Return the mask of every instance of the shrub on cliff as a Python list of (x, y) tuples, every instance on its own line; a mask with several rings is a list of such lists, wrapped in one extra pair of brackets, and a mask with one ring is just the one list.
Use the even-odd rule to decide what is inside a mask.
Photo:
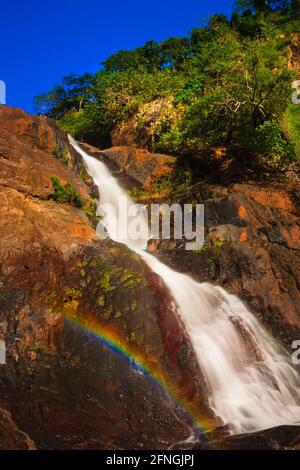
[(78, 208), (80, 208), (83, 206), (84, 202), (77, 190), (72, 186), (69, 181), (66, 185), (62, 185), (59, 179), (55, 177), (52, 177), (51, 180), (54, 192), (50, 197), (50, 198), (59, 203), (68, 203)]
[(255, 134), (250, 140), (250, 144), (255, 152), (260, 153), (262, 148), (264, 150), (264, 154), (272, 160), (273, 164), (277, 165), (295, 159), (295, 148), (292, 142), (288, 140), (284, 134), (280, 124), (278, 120), (274, 119), (274, 120), (265, 121), (262, 125), (257, 128)]

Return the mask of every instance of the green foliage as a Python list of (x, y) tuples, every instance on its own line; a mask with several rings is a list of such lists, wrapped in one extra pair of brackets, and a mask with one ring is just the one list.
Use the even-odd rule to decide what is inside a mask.
[(134, 200), (132, 201), (137, 201), (141, 199), (144, 196), (148, 194), (148, 193), (141, 189), (142, 188), (135, 187), (131, 189), (129, 193), (130, 198)]
[(159, 193), (165, 191), (163, 190), (168, 190), (172, 192), (180, 192), (187, 188), (191, 185), (192, 180), (192, 176), (190, 172), (186, 171), (179, 167), (175, 168), (174, 167), (174, 171), (168, 174), (156, 179), (154, 179), (153, 184), (154, 188), (154, 192)]
[(66, 112), (73, 109), (80, 110), (85, 102), (90, 99), (90, 92), (93, 81), (93, 75), (88, 73), (80, 76), (73, 74), (64, 77), (61, 84), (56, 85), (50, 92), (39, 95), (34, 100), (38, 113), (46, 114), (50, 117), (57, 119), (63, 117)]
[(275, 163), (279, 163), (286, 161), (292, 161), (295, 157), (295, 149), (293, 145), (284, 135), (280, 123), (276, 118), (272, 120), (266, 121), (262, 124), (256, 129), (254, 137), (252, 141), (253, 148), (259, 153), (263, 150), (264, 154), (272, 159)]
[(84, 204), (84, 202), (77, 190), (72, 186), (70, 182), (63, 186), (58, 178), (52, 176), (51, 180), (54, 192), (50, 197), (50, 198), (59, 203), (68, 203), (80, 209)]
[(192, 176), (191, 172), (183, 169), (179, 166), (176, 166), (173, 171), (159, 178), (154, 178), (152, 184), (153, 184), (153, 188), (151, 192), (144, 191), (140, 188), (132, 188), (130, 192), (130, 197), (136, 202), (142, 201), (143, 199), (148, 198), (154, 195), (158, 195), (166, 191), (168, 194), (173, 193), (178, 193), (183, 191), (191, 185), (192, 181)]
[(71, 110), (66, 112), (59, 122), (59, 126), (68, 133), (73, 135), (80, 139), (88, 130), (93, 124), (91, 117), (88, 113), (87, 114), (83, 108), (79, 111)]
[(90, 197), (88, 201), (82, 206), (82, 209), (85, 213), (93, 226), (95, 227), (101, 219), (101, 217), (97, 215), (97, 204), (94, 198)]
[(182, 85), (179, 89), (174, 95), (174, 104), (176, 105), (180, 104), (189, 105), (193, 102), (198, 95), (202, 94), (204, 88), (204, 84), (201, 80), (201, 77), (191, 77), (184, 81), (183, 81)]
[(297, 106), (290, 104), (287, 109), (283, 116), (281, 124), (287, 138), (295, 145), (296, 158), (300, 161), (300, 106)]
[[(136, 130), (141, 136), (151, 130), (151, 149), (187, 158), (192, 155), (205, 154), (209, 150), (223, 146), (237, 155), (256, 153), (269, 157), (270, 161), (284, 164), (294, 158), (295, 152), (299, 157), (299, 114), (295, 107), (291, 109), (291, 83), (295, 75), (288, 67), (288, 48), (292, 33), (300, 31), (300, 0), (240, 0), (230, 20), (223, 15), (218, 14), (211, 17), (206, 27), (193, 29), (188, 37), (180, 38), (172, 37), (160, 43), (152, 41), (131, 51), (121, 50), (103, 62), (101, 70), (94, 75), (85, 74), (81, 77), (73, 75), (64, 78), (62, 83), (48, 93), (38, 96), (35, 102), (51, 117), (59, 118), (59, 125), (76, 138), (85, 140), (101, 147), (109, 147), (111, 131), (125, 123), (133, 116), (137, 116)], [(143, 109), (150, 104), (160, 100), (171, 104), (173, 111), (172, 118), (155, 116), (150, 124), (144, 121)], [(132, 194), (135, 199), (142, 195)]]
[[(239, 41), (236, 34), (231, 31), (223, 32), (222, 39), (226, 37), (226, 41), (220, 44), (216, 42), (209, 51), (214, 53), (214, 61), (210, 60), (205, 49), (201, 54), (201, 63), (206, 63), (207, 79), (203, 93), (196, 94), (186, 108), (185, 114), (178, 126), (162, 136), (159, 145), (159, 150), (176, 154), (192, 153), (196, 154), (207, 148), (224, 146), (244, 149), (248, 151), (255, 148), (252, 141), (252, 135), (261, 134), (263, 128), (265, 132), (270, 132), (269, 141), (274, 135), (274, 126), (268, 126), (260, 127), (266, 122), (277, 120), (283, 115), (290, 99), (291, 93), (290, 85), (294, 75), (287, 67), (287, 49), (285, 39), (269, 38)], [(262, 154), (273, 155), (278, 150), (276, 157), (285, 161), (289, 159), (293, 153), (290, 144), (283, 138), (280, 146), (273, 145), (272, 153), (265, 137), (260, 140)], [(277, 137), (282, 134), (282, 130), (277, 129)], [(283, 156), (283, 150), (289, 151)]]

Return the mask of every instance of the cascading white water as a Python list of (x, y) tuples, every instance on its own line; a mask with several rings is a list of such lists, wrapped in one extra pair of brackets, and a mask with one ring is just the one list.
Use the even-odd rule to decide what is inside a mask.
[[(290, 357), (272, 338), (238, 298), (227, 293), (224, 289), (205, 283), (200, 284), (187, 275), (176, 272), (165, 265), (152, 255), (141, 249), (141, 241), (124, 239), (118, 239), (115, 232), (115, 221), (109, 216), (105, 222), (107, 230), (113, 239), (125, 244), (140, 255), (151, 269), (162, 278), (176, 302), (183, 321), (190, 336), (201, 370), (205, 375), (209, 386), (208, 399), (211, 408), (223, 421), (232, 433), (244, 433), (285, 424), (300, 424), (300, 380), (299, 375), (292, 365)], [(110, 202), (117, 210), (120, 197), (126, 197), (129, 205), (133, 203), (120, 186), (116, 178), (112, 176), (104, 163), (88, 155), (70, 136), (71, 143), (82, 156), (89, 174), (99, 188), (101, 196), (101, 204)], [(146, 219), (140, 222), (146, 239), (148, 227)]]

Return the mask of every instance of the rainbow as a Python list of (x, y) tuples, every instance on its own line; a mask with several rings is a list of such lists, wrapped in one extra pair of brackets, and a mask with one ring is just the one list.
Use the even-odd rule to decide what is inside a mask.
[(186, 398), (178, 385), (173, 383), (166, 375), (161, 366), (158, 364), (157, 359), (145, 356), (138, 346), (121, 337), (120, 333), (116, 329), (110, 325), (101, 323), (94, 318), (80, 317), (76, 315), (63, 313), (64, 319), (81, 330), (89, 333), (104, 345), (124, 359), (133, 369), (147, 377), (147, 379), (159, 385), (185, 414), (191, 418), (195, 427), (202, 433), (212, 430), (212, 420), (203, 417), (199, 409), (199, 404), (194, 403)]

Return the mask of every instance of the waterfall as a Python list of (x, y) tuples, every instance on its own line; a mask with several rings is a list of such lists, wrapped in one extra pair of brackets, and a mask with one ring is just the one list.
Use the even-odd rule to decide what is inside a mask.
[[(190, 338), (200, 367), (209, 385), (209, 393), (208, 402), (210, 407), (229, 429), (231, 433), (245, 433), (286, 424), (300, 424), (300, 380), (298, 372), (293, 367), (290, 356), (269, 334), (238, 297), (227, 293), (224, 289), (205, 283), (198, 283), (189, 276), (174, 271), (143, 249), (143, 243), (139, 240), (131, 240), (124, 237), (118, 238), (115, 228), (116, 221), (109, 217), (105, 221), (106, 229), (111, 238), (126, 245), (139, 254), (152, 271), (161, 277), (173, 297)], [(99, 207), (109, 203), (117, 209), (120, 197), (126, 198), (129, 205), (133, 203), (103, 162), (87, 154), (70, 136), (70, 142), (83, 158), (88, 172), (100, 190), (101, 198)], [(149, 238), (147, 219), (139, 221), (145, 238)]]

